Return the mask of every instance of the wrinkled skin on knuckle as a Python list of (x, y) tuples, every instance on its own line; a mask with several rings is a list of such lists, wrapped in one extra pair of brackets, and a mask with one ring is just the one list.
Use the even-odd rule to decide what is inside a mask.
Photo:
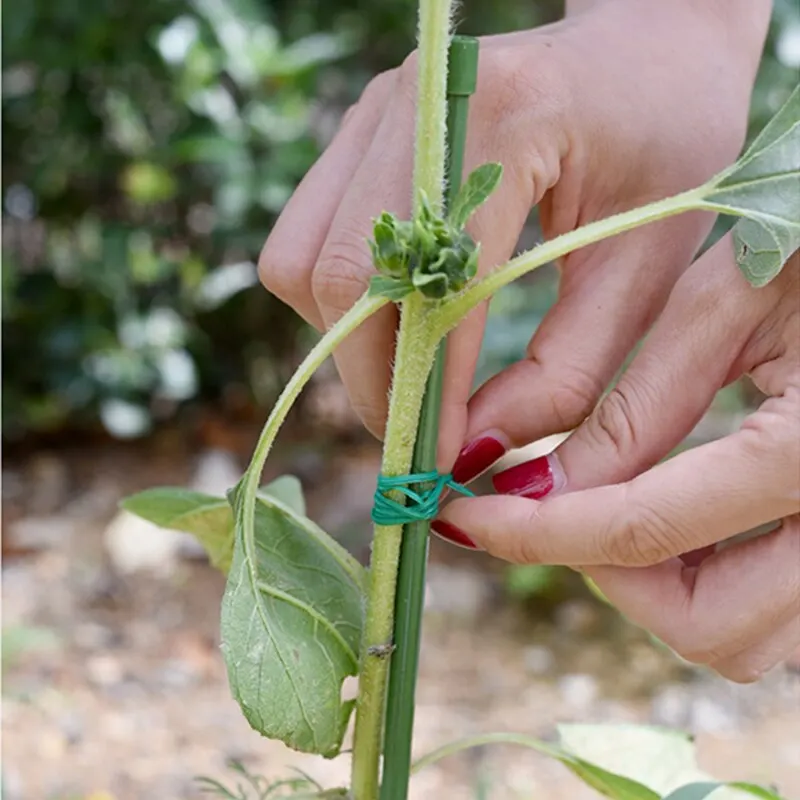
[(636, 403), (635, 396), (635, 389), (628, 384), (615, 386), (593, 412), (587, 421), (586, 432), (600, 447), (604, 453), (609, 445), (620, 458), (636, 450), (637, 432), (634, 424)]
[(657, 509), (650, 507), (632, 507), (623, 501), (620, 512), (600, 535), (599, 549), (607, 563), (612, 565), (634, 567), (644, 567), (656, 565), (668, 559), (676, 552), (682, 552), (679, 542), (683, 538), (669, 521), (668, 516)]
[[(535, 186), (528, 192), (538, 197), (558, 179), (561, 151), (567, 149), (561, 139), (569, 133), (571, 92), (554, 50), (544, 45), (542, 37), (522, 39), (511, 36), (504, 44), (485, 48), (482, 52), (477, 91), (472, 101), (476, 118), (492, 121), (482, 134), (489, 140), (484, 147), (487, 151), (501, 150), (513, 157), (514, 170)], [(512, 179), (511, 172), (504, 180)]]
[(365, 234), (344, 226), (340, 226), (326, 243), (312, 274), (312, 294), (319, 306), (342, 314), (346, 312), (367, 288), (372, 270)]
[(791, 434), (797, 430), (797, 421), (800, 417), (800, 387), (790, 385), (783, 396), (770, 398), (764, 402), (757, 412), (746, 419), (737, 435), (749, 462), (762, 473), (772, 474), (773, 479), (768, 483), (776, 509), (780, 509), (779, 516), (786, 516), (800, 512), (800, 437)]
[(564, 432), (576, 427), (589, 417), (594, 409), (602, 390), (598, 379), (582, 371), (562, 365), (562, 371), (558, 381), (554, 381), (550, 396), (553, 412), (553, 417), (559, 422), (559, 432)]

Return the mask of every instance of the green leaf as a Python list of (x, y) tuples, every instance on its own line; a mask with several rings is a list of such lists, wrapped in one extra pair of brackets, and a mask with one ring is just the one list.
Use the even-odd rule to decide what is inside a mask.
[[(578, 758), (616, 774), (644, 784), (660, 797), (688, 784), (707, 783), (714, 779), (698, 768), (693, 741), (685, 733), (648, 726), (630, 725), (596, 725), (574, 724), (558, 726), (562, 747)], [(714, 800), (747, 800), (741, 789), (746, 784), (718, 785)]]
[(507, 733), (488, 733), (466, 738), (446, 745), (416, 761), (412, 767), (412, 773), (416, 773), (428, 766), (450, 755), (475, 747), (493, 744), (512, 744), (532, 749), (560, 761), (578, 777), (601, 794), (614, 800), (660, 800), (660, 796), (644, 785), (624, 776), (618, 775), (586, 761), (554, 745), (523, 734)]
[[(160, 527), (187, 532), (195, 536), (207, 552), (212, 565), (227, 575), (232, 560), (234, 544), (234, 525), (233, 514), (229, 503), (225, 498), (215, 497), (183, 488), (162, 487), (144, 491), (123, 500), (121, 506), (126, 510)], [(305, 515), (305, 503), (300, 482), (295, 476), (285, 475), (258, 489), (259, 493), (270, 496), (282, 502), (298, 514)]]
[(283, 475), (269, 483), (259, 489), (259, 493), (268, 495), (282, 503), (301, 516), (305, 516), (306, 512), (306, 506), (301, 483), (298, 478), (292, 475)]
[(463, 228), (470, 217), (488, 198), (499, 185), (503, 171), (502, 165), (498, 163), (486, 163), (475, 169), (468, 177), (457, 194), (448, 215), (449, 222), (456, 228)]
[(357, 673), (364, 601), (365, 571), (347, 552), (316, 525), (279, 500), (260, 493), (254, 507), (247, 502), (248, 491), (252, 491), (248, 475), (231, 494), (236, 534), (233, 561), (222, 603), (221, 627), (222, 647), (232, 692), (251, 725), (266, 737), (278, 739), (294, 749), (333, 757), (338, 753), (354, 702), (341, 700), (341, 686), (346, 677)]
[(724, 787), (732, 789), (737, 789), (761, 800), (781, 800), (780, 796), (769, 790), (753, 784), (737, 782), (732, 783), (710, 782), (699, 782), (684, 786), (665, 796), (663, 800), (704, 800), (713, 794), (715, 798), (723, 796), (716, 792)]
[(800, 245), (800, 87), (796, 87), (786, 102), (737, 162), (713, 181), (713, 189), (706, 197), (705, 207), (724, 213), (742, 217), (733, 230), (737, 262), (748, 281), (756, 287), (764, 286), (779, 273), (784, 263)]
[(661, 800), (659, 795), (645, 785), (629, 778), (609, 771), (582, 759), (575, 757), (568, 758), (564, 757), (559, 759), (581, 780), (604, 796), (616, 800)]
[(393, 301), (400, 300), (412, 292), (414, 288), (410, 281), (389, 277), (382, 275), (376, 275), (371, 278), (368, 292), (368, 296), (372, 297), (383, 296)]
[(198, 539), (208, 554), (211, 564), (227, 574), (231, 563), (234, 539), (233, 517), (227, 500), (182, 488), (161, 487), (144, 491), (127, 498), (121, 502), (122, 508), (160, 527), (191, 533)]

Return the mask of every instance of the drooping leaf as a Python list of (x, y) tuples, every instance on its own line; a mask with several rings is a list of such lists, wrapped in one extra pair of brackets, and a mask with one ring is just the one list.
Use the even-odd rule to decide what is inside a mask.
[(463, 228), (470, 217), (488, 198), (498, 186), (502, 177), (503, 167), (498, 163), (486, 163), (475, 169), (468, 177), (457, 194), (448, 215), (449, 222), (456, 228)]
[(738, 161), (714, 180), (713, 189), (706, 197), (706, 207), (724, 213), (742, 217), (733, 229), (737, 262), (748, 281), (756, 287), (763, 286), (777, 275), (786, 261), (800, 245), (800, 85)]
[(715, 800), (723, 796), (719, 790), (724, 788), (735, 789), (762, 800), (782, 800), (780, 796), (769, 790), (753, 784), (738, 782), (731, 783), (711, 782), (699, 782), (684, 786), (665, 796), (663, 800), (705, 800), (709, 798)]
[(221, 622), (222, 647), (231, 689), (251, 725), (266, 737), (278, 739), (295, 749), (331, 757), (338, 753), (353, 703), (340, 700), (343, 679), (357, 673), (362, 621), (365, 570), (339, 545), (312, 522), (278, 500), (260, 493), (253, 508), (248, 509), (244, 482), (231, 493), (236, 535), (233, 560), (223, 600)]
[[(211, 564), (227, 575), (232, 560), (234, 541), (234, 527), (233, 514), (228, 500), (183, 488), (171, 487), (160, 487), (141, 492), (125, 499), (121, 504), (124, 509), (160, 527), (189, 533), (195, 536), (207, 552)], [(258, 489), (260, 493), (277, 498), (301, 515), (305, 513), (305, 504), (299, 480), (295, 476), (285, 475)]]
[(121, 504), (124, 509), (160, 527), (192, 533), (205, 549), (212, 565), (227, 574), (231, 564), (234, 538), (233, 517), (227, 500), (182, 488), (165, 487), (146, 490), (123, 500)]

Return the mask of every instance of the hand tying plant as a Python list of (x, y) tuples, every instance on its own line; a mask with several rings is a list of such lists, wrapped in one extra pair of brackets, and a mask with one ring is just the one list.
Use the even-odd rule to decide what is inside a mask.
[[(476, 88), (473, 41), (450, 45), (450, 1), (420, 0), (420, 50), (399, 69), (374, 80), (326, 153), (298, 188), (263, 251), (265, 285), (326, 334), (298, 369), (270, 414), (247, 471), (226, 502), (176, 490), (155, 490), (131, 499), (129, 507), (159, 523), (196, 532), (229, 578), (222, 608), (222, 644), (233, 693), (253, 727), (298, 749), (333, 756), (339, 752), (353, 704), (340, 699), (344, 677), (359, 674), (351, 786), (334, 795), (363, 800), (404, 800), (407, 791), (427, 530), (446, 486), (459, 490), (508, 450), (557, 431), (577, 430), (556, 454), (496, 476), (499, 497), (458, 499), (433, 524), (440, 535), (514, 561), (563, 564), (585, 569), (613, 602), (689, 658), (710, 664), (729, 677), (747, 681), (771, 666), (800, 640), (798, 566), (800, 554), (800, 347), (800, 264), (794, 253), (800, 241), (800, 88), (735, 164), (726, 168), (741, 145), (750, 90), (770, 8), (766, 2), (647, 3), (636, 0), (568, 4), (568, 20), (546, 29), (483, 40)], [(304, 516), (302, 499), (291, 480), (259, 488), (261, 470), (283, 419), (315, 368), (333, 352), (354, 406), (385, 445), (373, 516), (375, 528), (369, 572)], [(561, 297), (531, 341), (529, 355), (468, 398), (488, 299), (505, 284), (554, 259), (562, 264)], [(747, 371), (771, 397), (737, 435), (650, 468), (690, 430), (720, 387)], [(569, 750), (509, 735), (479, 739), (527, 744), (553, 755), (602, 793), (620, 800), (680, 797), (601, 768)], [(529, 210), (538, 203), (547, 242), (507, 262)], [(713, 220), (710, 211), (741, 217), (735, 230), (689, 267)], [(784, 523), (769, 536), (710, 555), (709, 548), (739, 531), (776, 519)], [(651, 335), (622, 379), (598, 406), (598, 400), (630, 351), (655, 322)], [(464, 170), (469, 176), (460, 189), (467, 96), (473, 93)], [(684, 797), (704, 798), (718, 786), (697, 784)], [(739, 787), (759, 797), (777, 796), (756, 787)]]

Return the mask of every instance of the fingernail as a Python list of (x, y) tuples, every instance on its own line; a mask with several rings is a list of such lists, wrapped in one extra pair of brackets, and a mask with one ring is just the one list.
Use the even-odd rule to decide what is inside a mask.
[(482, 549), (466, 534), (459, 528), (449, 523), (442, 520), (434, 520), (431, 524), (431, 530), (440, 537), (453, 544), (473, 550), (480, 550)]
[(501, 494), (510, 494), (538, 500), (556, 491), (563, 489), (566, 484), (566, 477), (557, 456), (552, 453), (512, 467), (493, 476), (493, 484), (496, 491)]
[(465, 445), (459, 454), (452, 471), (454, 480), (459, 483), (466, 483), (472, 480), (482, 473), (507, 452), (508, 447), (506, 437), (500, 432), (491, 431), (480, 435)]

